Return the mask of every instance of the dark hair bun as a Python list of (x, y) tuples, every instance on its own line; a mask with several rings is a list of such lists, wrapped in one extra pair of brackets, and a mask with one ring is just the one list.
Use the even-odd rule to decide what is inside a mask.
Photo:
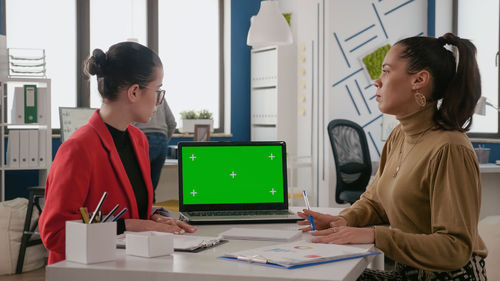
[(101, 77), (105, 75), (105, 72), (107, 60), (107, 55), (100, 49), (95, 49), (92, 54), (88, 61), (88, 73), (91, 75), (97, 75), (97, 77)]

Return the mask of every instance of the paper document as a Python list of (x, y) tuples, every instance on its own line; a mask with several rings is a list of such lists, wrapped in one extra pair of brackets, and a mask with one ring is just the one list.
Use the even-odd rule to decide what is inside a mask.
[[(200, 236), (186, 235), (174, 235), (174, 251), (197, 252), (227, 242), (227, 240), (222, 240), (217, 237)], [(125, 248), (126, 244), (125, 243), (125, 235), (128, 232), (117, 236), (116, 244), (117, 242), (117, 248)]]
[(268, 246), (254, 249), (228, 253), (220, 258), (224, 258), (252, 263), (255, 263), (291, 269), (306, 266), (349, 259), (357, 258), (377, 254), (380, 252), (373, 252), (368, 249), (345, 245), (312, 243), (302, 240), (297, 242)]
[(225, 239), (246, 240), (269, 241), (276, 241), (287, 242), (292, 241), (297, 239), (302, 235), (302, 231), (298, 230), (294, 231), (288, 230), (277, 230), (263, 229), (241, 228), (231, 228), (231, 229), (221, 233), (220, 236)]

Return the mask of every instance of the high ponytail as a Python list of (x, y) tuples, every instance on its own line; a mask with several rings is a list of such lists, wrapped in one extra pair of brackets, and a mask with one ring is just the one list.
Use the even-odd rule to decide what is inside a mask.
[(405, 49), (400, 56), (408, 60), (408, 66), (407, 73), (412, 74), (424, 69), (429, 71), (432, 77), (433, 85), (432, 100), (441, 100), (441, 104), (435, 113), (434, 119), (438, 126), (445, 130), (456, 130), (464, 132), (469, 130), (472, 123), (472, 117), (477, 102), (481, 95), (481, 90), (480, 75), (476, 59), (476, 48), (469, 40), (460, 38), (451, 33), (448, 33), (443, 36), (438, 38), (426, 37), (413, 37), (404, 39), (395, 44), (404, 45)]
[(451, 128), (460, 126), (464, 131), (468, 131), (472, 123), (472, 117), (476, 105), (481, 95), (481, 85), (480, 74), (476, 59), (476, 48), (470, 40), (460, 38), (451, 33), (447, 33), (442, 37), (438, 38), (438, 42), (443, 45), (448, 44), (454, 46), (458, 49), (458, 63), (456, 68), (456, 72), (445, 91), (443, 93), (443, 97), (441, 105), (437, 113), (436, 120), (442, 127), (450, 126)]

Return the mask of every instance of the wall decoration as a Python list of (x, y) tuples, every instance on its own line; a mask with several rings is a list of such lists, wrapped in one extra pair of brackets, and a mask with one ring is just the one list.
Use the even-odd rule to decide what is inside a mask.
[(362, 61), (365, 66), (365, 70), (366, 69), (371, 80), (376, 80), (381, 74), (382, 67), (382, 63), (385, 57), (385, 56), (391, 47), (388, 43), (367, 55), (362, 58)]

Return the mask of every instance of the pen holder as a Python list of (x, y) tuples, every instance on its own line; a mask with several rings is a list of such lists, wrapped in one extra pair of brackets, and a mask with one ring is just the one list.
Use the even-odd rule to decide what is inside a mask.
[(115, 260), (116, 242), (116, 222), (85, 224), (80, 221), (66, 221), (66, 260), (86, 264), (96, 263)]
[(478, 149), (480, 148), (474, 148), (475, 152), (478, 159), (478, 161), (480, 164), (484, 164), (489, 162), (489, 157), (491, 149), (489, 148), (484, 148)]
[(167, 233), (151, 231), (144, 232), (126, 233), (126, 254), (131, 255), (145, 257), (154, 257), (172, 254), (174, 252), (173, 241), (174, 237), (172, 233)]

